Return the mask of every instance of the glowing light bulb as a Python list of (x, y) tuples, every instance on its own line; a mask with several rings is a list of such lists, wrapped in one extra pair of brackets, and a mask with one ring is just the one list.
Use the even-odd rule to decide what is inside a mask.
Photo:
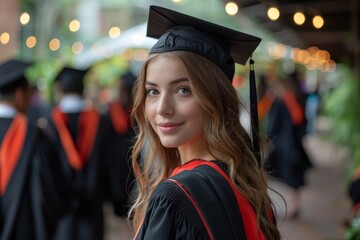
[(227, 13), (227, 14), (232, 16), (236, 14), (238, 11), (238, 7), (236, 3), (232, 2), (228, 2), (225, 7), (225, 9)]
[(301, 12), (296, 12), (293, 17), (294, 22), (298, 25), (300, 25), (304, 24), (305, 20), (305, 15)]
[(274, 7), (272, 7), (268, 9), (267, 14), (269, 18), (270, 19), (274, 21), (278, 19), (280, 16), (280, 10), (279, 12), (278, 8)]
[(316, 15), (315, 17), (314, 15), (313, 22), (312, 20), (313, 26), (317, 29), (318, 29), (322, 28), (324, 24), (324, 20), (320, 15)]

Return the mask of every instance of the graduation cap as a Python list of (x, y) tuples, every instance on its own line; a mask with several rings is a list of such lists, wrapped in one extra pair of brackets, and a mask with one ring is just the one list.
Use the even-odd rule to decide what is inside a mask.
[(120, 76), (120, 78), (123, 82), (126, 89), (128, 93), (131, 93), (133, 86), (136, 80), (136, 76), (130, 71), (128, 71), (126, 72)]
[[(175, 11), (154, 5), (150, 6), (147, 30), (147, 36), (159, 39), (157, 43), (151, 48), (150, 53), (158, 53), (174, 51), (189, 51), (204, 57), (217, 65), (232, 82), (235, 70), (234, 62), (244, 65), (249, 58), (260, 43), (261, 39), (257, 37), (225, 27)], [(254, 68), (253, 67), (254, 61), (250, 58), (250, 105), (252, 128), (252, 142), (253, 150), (260, 162), (260, 149), (258, 131), (257, 101)]]
[(32, 63), (22, 61), (20, 60), (12, 59), (0, 65), (0, 92), (4, 92), (11, 91), (11, 89), (15, 89), (18, 86), (23, 84), (27, 82), (27, 80), (25, 76), (25, 71), (31, 64)]
[(78, 93), (82, 93), (84, 88), (84, 77), (86, 73), (87, 73), (89, 69), (76, 69), (71, 67), (65, 66), (60, 72), (55, 79), (55, 81), (58, 81), (61, 85), (62, 91), (66, 93), (73, 92)]

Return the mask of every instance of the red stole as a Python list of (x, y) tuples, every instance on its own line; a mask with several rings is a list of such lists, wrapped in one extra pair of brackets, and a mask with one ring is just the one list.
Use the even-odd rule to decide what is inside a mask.
[[(247, 239), (258, 240), (265, 240), (265, 237), (263, 233), (259, 228), (256, 216), (252, 206), (248, 201), (248, 200), (243, 197), (239, 191), (232, 182), (231, 180), (221, 168), (213, 162), (209, 161), (199, 160), (193, 160), (180, 167), (175, 168), (170, 177), (180, 173), (185, 170), (191, 170), (201, 165), (206, 165), (212, 168), (218, 172), (228, 183), (235, 195), (241, 215), (243, 219), (244, 228), (246, 233)], [(198, 211), (201, 218), (206, 228), (211, 239), (214, 239), (213, 235), (210, 228), (204, 220), (201, 213), (196, 205), (194, 206)], [(178, 186), (184, 190), (183, 186), (175, 180), (173, 179), (176, 182)], [(188, 195), (193, 203), (195, 203), (191, 196)]]
[(109, 104), (109, 112), (112, 124), (116, 132), (120, 134), (126, 133), (130, 125), (129, 122), (129, 115), (123, 107), (119, 101), (114, 102)]
[(87, 162), (91, 154), (95, 141), (98, 127), (100, 119), (99, 113), (93, 108), (86, 111), (80, 113), (78, 121), (78, 125), (79, 127), (77, 140), (75, 144), (72, 138), (69, 130), (66, 125), (68, 121), (68, 117), (65, 113), (61, 112), (59, 108), (56, 107), (52, 112), (52, 118), (57, 129), (59, 133), (61, 143), (65, 151), (68, 158), (69, 163), (73, 169), (79, 170), (83, 169)]
[(18, 162), (25, 139), (26, 134), (28, 125), (27, 126), (27, 121), (26, 117), (22, 114), (18, 113), (14, 118), (6, 134), (0, 147), (0, 193), (2, 196), (5, 192), (9, 181)]

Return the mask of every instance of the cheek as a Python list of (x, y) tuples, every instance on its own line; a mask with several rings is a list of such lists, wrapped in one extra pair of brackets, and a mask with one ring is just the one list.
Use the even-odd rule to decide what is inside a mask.
[(153, 123), (155, 115), (155, 108), (153, 104), (145, 103), (144, 113), (146, 120), (150, 122), (151, 124), (152, 126), (153, 124)]

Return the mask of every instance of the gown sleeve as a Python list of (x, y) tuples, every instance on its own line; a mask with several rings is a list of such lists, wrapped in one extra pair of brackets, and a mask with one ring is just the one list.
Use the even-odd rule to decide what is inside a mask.
[(43, 226), (36, 224), (38, 228), (45, 228), (38, 232), (47, 232), (48, 237), (46, 239), (53, 235), (58, 221), (66, 212), (68, 208), (70, 196), (70, 189), (71, 183), (67, 181), (65, 176), (61, 169), (60, 163), (56, 152), (54, 143), (49, 139), (40, 131), (36, 139), (36, 145), (33, 154), (33, 164), (31, 173), (33, 206), (35, 214), (34, 218), (37, 223), (43, 222)]
[(165, 240), (172, 239), (176, 240), (195, 239), (210, 239), (202, 222), (195, 208), (189, 199), (183, 191), (173, 183), (169, 181), (166, 181), (159, 184), (159, 185), (155, 190), (150, 199), (148, 207), (142, 226), (141, 226), (135, 239), (138, 240), (142, 239), (149, 240)]

